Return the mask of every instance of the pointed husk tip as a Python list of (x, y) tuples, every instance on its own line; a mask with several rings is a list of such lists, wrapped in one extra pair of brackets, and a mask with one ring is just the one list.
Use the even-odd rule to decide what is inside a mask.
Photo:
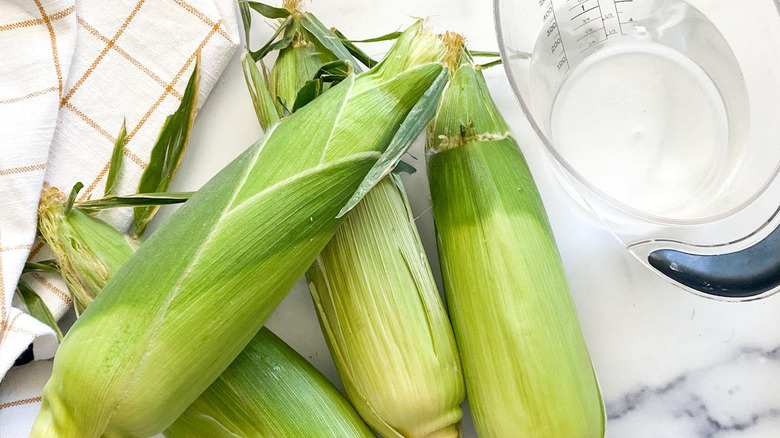
[(402, 33), (381, 63), (372, 69), (384, 76), (394, 76), (399, 72), (421, 64), (434, 62), (443, 63), (446, 53), (446, 48), (442, 40), (426, 25), (424, 20), (420, 19)]

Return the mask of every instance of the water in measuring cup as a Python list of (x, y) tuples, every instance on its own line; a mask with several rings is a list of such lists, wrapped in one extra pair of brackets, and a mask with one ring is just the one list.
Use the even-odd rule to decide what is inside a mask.
[(613, 199), (642, 212), (660, 216), (683, 217), (700, 209), (700, 204), (712, 201), (705, 193), (717, 186), (714, 182), (723, 167), (729, 140), (727, 112), (717, 88), (701, 68), (678, 52), (658, 44), (628, 44), (606, 47), (583, 61), (572, 71), (555, 98), (551, 116), (552, 141), (565, 160), (590, 183)]
[(717, 83), (741, 81), (741, 74), (728, 46), (721, 34), (698, 10), (679, 0), (541, 0), (540, 5), (545, 23), (537, 40), (531, 66), (531, 110), (564, 162), (588, 184), (615, 201), (644, 214), (677, 219), (700, 218), (726, 186), (734, 164), (736, 135), (730, 129), (731, 113), (741, 105), (724, 97)]

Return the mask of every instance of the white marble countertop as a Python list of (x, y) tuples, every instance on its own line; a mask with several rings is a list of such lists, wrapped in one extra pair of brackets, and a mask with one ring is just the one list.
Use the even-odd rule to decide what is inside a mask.
[[(497, 103), (511, 125), (530, 164), (545, 201), (602, 389), (609, 415), (608, 437), (721, 438), (780, 437), (780, 296), (745, 304), (722, 303), (696, 297), (670, 284), (641, 265), (594, 218), (571, 199), (555, 177), (540, 142), (524, 117), (512, 94), (502, 68), (498, 67), (485, 72)], [(309, 6), (327, 26), (336, 26), (353, 39), (384, 34), (411, 23), (411, 17), (428, 17), (431, 25), (464, 33), (475, 50), (497, 50), (490, 0), (392, 0), (333, 0), (310, 2)], [(236, 55), (196, 119), (192, 142), (173, 190), (194, 190), (261, 135)], [(331, 361), (307, 289), (300, 281), (267, 324), (336, 383), (339, 379)], [(420, 143), (411, 151), (418, 173), (405, 179), (422, 236), (434, 271), (438, 271), (430, 205)], [(259, 42), (271, 36), (270, 26), (256, 25), (252, 36)], [(464, 419), (464, 437), (476, 436), (467, 413)], [(371, 54), (380, 54), (386, 46), (378, 45), (367, 50)]]

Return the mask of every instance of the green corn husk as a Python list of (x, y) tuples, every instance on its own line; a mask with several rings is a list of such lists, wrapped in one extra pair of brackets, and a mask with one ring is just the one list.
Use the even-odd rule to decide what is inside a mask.
[(266, 77), (260, 70), (248, 52), (242, 55), (241, 60), (245, 80), (257, 118), (264, 132), (280, 120), (280, 116), (274, 103), (266, 81)]
[[(257, 438), (289, 437), (312, 438), (370, 438), (374, 436), (351, 405), (321, 373), (268, 329), (263, 328), (228, 368), (164, 433), (169, 438), (204, 436), (213, 438), (238, 436)], [(137, 249), (140, 243), (117, 231), (101, 220), (87, 215), (74, 208), (70, 213), (59, 218), (60, 234), (67, 233), (67, 239), (55, 239), (54, 242), (67, 242), (68, 249), (61, 259), (80, 277), (99, 272), (88, 281), (79, 283), (94, 298), (110, 279)], [(62, 208), (62, 195), (55, 189), (48, 189), (44, 195), (47, 215)], [(19, 290), (37, 298), (34, 292), (24, 290), (25, 284), (20, 281)]]
[(427, 146), (427, 162), (445, 291), (464, 370), (467, 390), (476, 428), (481, 438), (508, 437), (563, 438), (603, 437), (605, 428), (603, 406), (596, 378), (568, 288), (563, 268), (541, 199), (521, 151), (491, 97), (480, 69), (467, 62), (456, 70), (443, 97), (437, 116), (431, 124)]
[(78, 315), (89, 305), (106, 282), (116, 273), (119, 268), (135, 251), (139, 242), (123, 234), (101, 220), (91, 216), (77, 208), (68, 208), (64, 195), (55, 188), (48, 188), (43, 193), (39, 208), (39, 229), (44, 239), (49, 245), (57, 260), (61, 274), (65, 281), (74, 303), (74, 308)]
[(27, 284), (24, 280), (20, 279), (17, 284), (16, 295), (22, 303), (28, 314), (51, 328), (54, 332), (59, 343), (62, 339), (63, 335), (55, 319), (50, 310), (34, 289)]
[(445, 69), (440, 62), (444, 48), (439, 40), (415, 26), (403, 34), (383, 63), (361, 75), (350, 77), (283, 121), (204, 186), (156, 232), (114, 276), (65, 337), (54, 362), (53, 374), (44, 390), (41, 409), (30, 437), (148, 437), (164, 430), (221, 374), (252, 338), (269, 315), (326, 244), (340, 223), (336, 215), (373, 173), (382, 173), (387, 154), (394, 156), (407, 145), (408, 129), (407, 117), (437, 99)]
[(392, 174), (373, 188), (348, 216), (306, 274), (317, 313), (331, 353), (351, 402), (373, 429), (386, 438), (460, 437), (461, 404), (465, 396), (455, 339), (423, 249), (405, 193), (398, 177)]
[[(328, 88), (339, 81), (342, 75), (332, 75), (334, 70), (340, 73), (352, 70), (359, 73), (363, 70), (337, 35), (327, 28), (312, 14), (304, 9), (301, 0), (284, 0), (284, 9), (276, 8), (258, 2), (244, 3), (241, 12), (247, 36), (252, 22), (250, 8), (254, 8), (267, 18), (279, 18), (277, 30), (271, 40), (260, 49), (254, 52), (248, 49), (242, 60), (244, 75), (258, 119), (263, 129), (267, 129), (281, 118), (286, 117)], [(262, 60), (267, 54), (274, 50), (278, 51), (277, 58), (269, 73)]]
[(264, 327), (233, 362), (217, 379), (164, 433), (167, 438), (187, 438), (198, 437), (221, 438), (270, 438), (285, 437), (308, 438), (374, 438), (373, 434), (350, 404), (328, 380), (299, 354)]
[(322, 65), (339, 59), (320, 43), (303, 25), (302, 18), (307, 17), (308, 13), (302, 10), (299, 1), (286, 1), (285, 6), (291, 13), (290, 24), (285, 27), (283, 38), (290, 39), (290, 44), (278, 51), (278, 57), (271, 70), (269, 80), (269, 88), (273, 100), (281, 116), (285, 110), (292, 112), (298, 92), (308, 81), (312, 79)]
[[(166, 192), (177, 171), (187, 147), (198, 104), (198, 92), (200, 81), (200, 53), (198, 53), (193, 71), (183, 94), (181, 102), (176, 111), (167, 117), (161, 129), (158, 137), (150, 153), (149, 163), (140, 177), (138, 188), (138, 193), (153, 193)], [(133, 237), (137, 239), (142, 238), (148, 225), (159, 209), (159, 204), (134, 208), (134, 230)], [(114, 162), (112, 158), (112, 168)]]

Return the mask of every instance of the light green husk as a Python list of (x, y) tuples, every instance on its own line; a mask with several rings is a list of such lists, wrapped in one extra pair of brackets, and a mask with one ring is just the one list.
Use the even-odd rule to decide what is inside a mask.
[(280, 120), (280, 116), (272, 98), (266, 82), (266, 78), (252, 58), (250, 53), (248, 52), (242, 55), (241, 59), (244, 76), (253, 106), (258, 120), (264, 132)]
[[(238, 436), (256, 438), (292, 437), (309, 438), (373, 438), (373, 435), (355, 410), (329, 381), (301, 356), (268, 329), (263, 328), (233, 362), (164, 434), (170, 438), (186, 438), (200, 436), (213, 438)], [(92, 297), (96, 296), (108, 281), (131, 256), (140, 243), (132, 240), (128, 251), (128, 237), (103, 222), (75, 209), (62, 218), (63, 228), (79, 231), (68, 235), (69, 250), (65, 262), (73, 262), (76, 274), (101, 271), (83, 286)], [(60, 204), (56, 189), (49, 189), (44, 197), (48, 202)], [(90, 260), (90, 265), (80, 265), (81, 260)], [(20, 282), (20, 288), (23, 292), (24, 284)]]
[(451, 327), (427, 261), (404, 190), (398, 177), (393, 175), (380, 181), (352, 211), (307, 273), (310, 289), (326, 340), (350, 400), (370, 426), (385, 438), (455, 437), (460, 435), (461, 404), (465, 396), (457, 350)]
[(605, 423), (602, 400), (554, 239), (541, 199), (523, 156), (490, 95), (480, 69), (468, 64), (456, 70), (442, 99), (437, 117), (432, 123), (427, 146), (427, 162), (445, 291), (463, 366), (473, 419), (480, 437), (586, 438), (604, 436)]
[(167, 438), (189, 438), (198, 437), (221, 438), (272, 438), (285, 437), (308, 438), (374, 438), (373, 434), (350, 404), (326, 378), (301, 356), (268, 329), (264, 327), (233, 362), (217, 379), (164, 433)]
[(404, 34), (381, 64), (361, 75), (353, 75), (283, 121), (204, 186), (156, 232), (114, 276), (66, 336), (55, 359), (53, 373), (44, 390), (41, 409), (30, 437), (147, 437), (163, 431), (220, 375), (255, 335), (269, 315), (326, 244), (340, 223), (335, 217), (391, 143), (405, 119), (430, 88), (446, 70), (440, 63), (442, 49), (440, 41), (415, 26)]
[(90, 304), (106, 282), (117, 272), (119, 268), (134, 252), (138, 245), (137, 241), (119, 232), (104, 222), (76, 208), (72, 208), (66, 212), (65, 196), (57, 188), (47, 188), (42, 195), (39, 207), (39, 229), (44, 239), (49, 245), (57, 260), (61, 274), (65, 281), (74, 303), (75, 309), (78, 315)]

